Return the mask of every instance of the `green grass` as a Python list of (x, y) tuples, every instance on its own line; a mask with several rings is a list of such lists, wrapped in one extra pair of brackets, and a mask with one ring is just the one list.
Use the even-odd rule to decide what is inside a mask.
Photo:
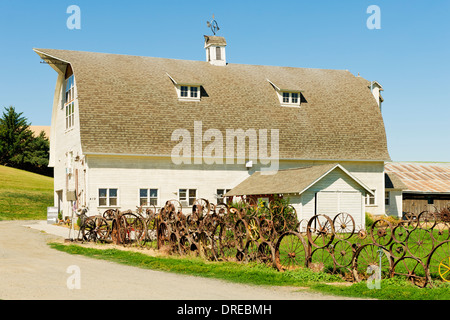
[(87, 248), (76, 245), (67, 245), (55, 243), (49, 245), (55, 249), (72, 254), (80, 255), (142, 268), (217, 279), (238, 283), (269, 286), (282, 286), (307, 287), (311, 290), (328, 294), (340, 296), (389, 300), (450, 300), (450, 284), (441, 283), (430, 288), (419, 288), (404, 280), (397, 278), (382, 280), (379, 289), (369, 289), (366, 282), (356, 283), (349, 286), (337, 276), (321, 272), (315, 272), (309, 269), (299, 269), (291, 271), (281, 272), (261, 264), (252, 263), (248, 264), (231, 262), (207, 262), (200, 258), (168, 256), (154, 257), (142, 253), (125, 251), (114, 249), (99, 249)]
[(46, 218), (47, 207), (53, 206), (53, 178), (40, 175), (25, 171), (3, 166), (0, 166), (0, 220), (41, 220)]
[(124, 251), (115, 249), (99, 249), (87, 248), (75, 245), (67, 245), (55, 243), (51, 243), (50, 246), (55, 249), (72, 254), (81, 255), (93, 258), (111, 261), (132, 266), (155, 270), (219, 279), (239, 283), (259, 285), (300, 286), (298, 287), (308, 286), (320, 282), (331, 282), (342, 281), (339, 277), (330, 274), (314, 272), (308, 269), (298, 270), (294, 271), (280, 272), (263, 264), (253, 263), (248, 264), (231, 262), (209, 262), (197, 257), (184, 257), (168, 256), (156, 257), (137, 252)]

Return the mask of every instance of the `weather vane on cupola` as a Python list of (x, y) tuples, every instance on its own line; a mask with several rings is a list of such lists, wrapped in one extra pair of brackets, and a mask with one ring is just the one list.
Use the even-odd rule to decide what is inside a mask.
[(207, 21), (207, 27), (211, 29), (214, 35), (216, 35), (216, 31), (217, 33), (220, 29), (216, 20), (215, 19), (214, 13), (212, 17), (213, 20), (211, 21)]

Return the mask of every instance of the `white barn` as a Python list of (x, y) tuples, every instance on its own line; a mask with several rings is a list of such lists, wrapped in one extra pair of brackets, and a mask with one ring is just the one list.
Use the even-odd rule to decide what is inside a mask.
[[(258, 190), (254, 195), (287, 194), (296, 205), (301, 219), (316, 213), (336, 214), (348, 210), (355, 213), (362, 225), (365, 212), (385, 214), (385, 162), (390, 161), (381, 111), (380, 86), (344, 70), (332, 70), (233, 64), (226, 61), (226, 40), (219, 36), (205, 36), (206, 62), (48, 49), (33, 50), (58, 73), (54, 98), (51, 129), (50, 166), (54, 168), (55, 204), (67, 217), (73, 208), (88, 207), (90, 214), (98, 214), (110, 208), (125, 210), (149, 204), (159, 207), (172, 198), (180, 201), (188, 212), (194, 198), (204, 198), (216, 203), (225, 195), (250, 194), (248, 189), (240, 189), (240, 185), (251, 187), (251, 181), (259, 176), (277, 180), (290, 171), (295, 172), (294, 189), (286, 191), (281, 182), (278, 189)], [(262, 175), (261, 171), (271, 169), (273, 174)], [(252, 145), (254, 136), (259, 145)]]

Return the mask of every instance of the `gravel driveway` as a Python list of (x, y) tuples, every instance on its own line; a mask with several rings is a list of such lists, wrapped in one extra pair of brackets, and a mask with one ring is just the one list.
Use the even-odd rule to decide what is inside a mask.
[[(286, 300), (299, 299), (306, 300), (337, 299), (341, 298), (302, 291), (298, 292), (298, 288), (263, 287), (230, 283), (224, 281), (143, 269), (85, 257), (72, 255), (52, 249), (46, 244), (50, 241), (62, 241), (64, 237), (38, 230), (42, 222), (32, 221), (0, 221), (0, 299), (8, 300), (12, 299), (25, 300), (107, 300), (111, 299), (124, 300), (236, 300)], [(79, 278), (75, 277), (71, 270), (79, 271)], [(81, 288), (68, 289), (79, 283)], [(64, 232), (68, 235), (67, 228)], [(79, 279), (78, 283), (73, 279)]]

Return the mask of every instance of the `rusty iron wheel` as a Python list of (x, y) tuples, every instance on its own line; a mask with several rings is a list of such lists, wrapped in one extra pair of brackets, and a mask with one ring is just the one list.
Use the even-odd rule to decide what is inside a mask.
[(331, 244), (334, 238), (335, 234), (334, 226), (332, 220), (328, 216), (319, 214), (314, 216), (308, 221), (307, 230), (307, 237), (311, 246), (318, 248), (326, 247)]
[(256, 259), (259, 263), (264, 264), (270, 267), (274, 267), (275, 265), (275, 250), (271, 242), (266, 241), (262, 241), (259, 245)]
[(299, 268), (302, 267), (306, 267), (308, 254), (308, 247), (306, 242), (300, 234), (296, 232), (292, 231), (288, 231), (281, 235), (276, 244), (275, 249), (275, 262), (277, 269), (281, 271)]
[(388, 246), (392, 240), (392, 235), (393, 229), (392, 224), (388, 221), (384, 219), (379, 219), (374, 222), (371, 228), (371, 237), (374, 243), (383, 246)]
[(350, 241), (346, 240), (340, 240), (333, 244), (332, 249), (331, 251), (337, 266), (340, 267), (347, 267), (351, 265), (355, 252), (355, 247)]
[(354, 259), (353, 258), (352, 269), (353, 275), (356, 282), (360, 282), (364, 280), (368, 280), (372, 276), (376, 276), (375, 272), (381, 275), (380, 278), (383, 279), (389, 278), (392, 270), (393, 260), (389, 252), (383, 247), (377, 244), (373, 243), (363, 245), (356, 251)]
[(399, 277), (404, 278), (412, 283), (417, 286), (423, 288), (427, 285), (429, 280), (425, 265), (423, 263), (420, 259), (408, 256), (398, 259), (394, 264), (392, 268), (391, 277)]
[(340, 239), (347, 240), (354, 234), (355, 230), (355, 222), (353, 218), (350, 214), (342, 212), (335, 216), (333, 220), (333, 224), (336, 237)]

